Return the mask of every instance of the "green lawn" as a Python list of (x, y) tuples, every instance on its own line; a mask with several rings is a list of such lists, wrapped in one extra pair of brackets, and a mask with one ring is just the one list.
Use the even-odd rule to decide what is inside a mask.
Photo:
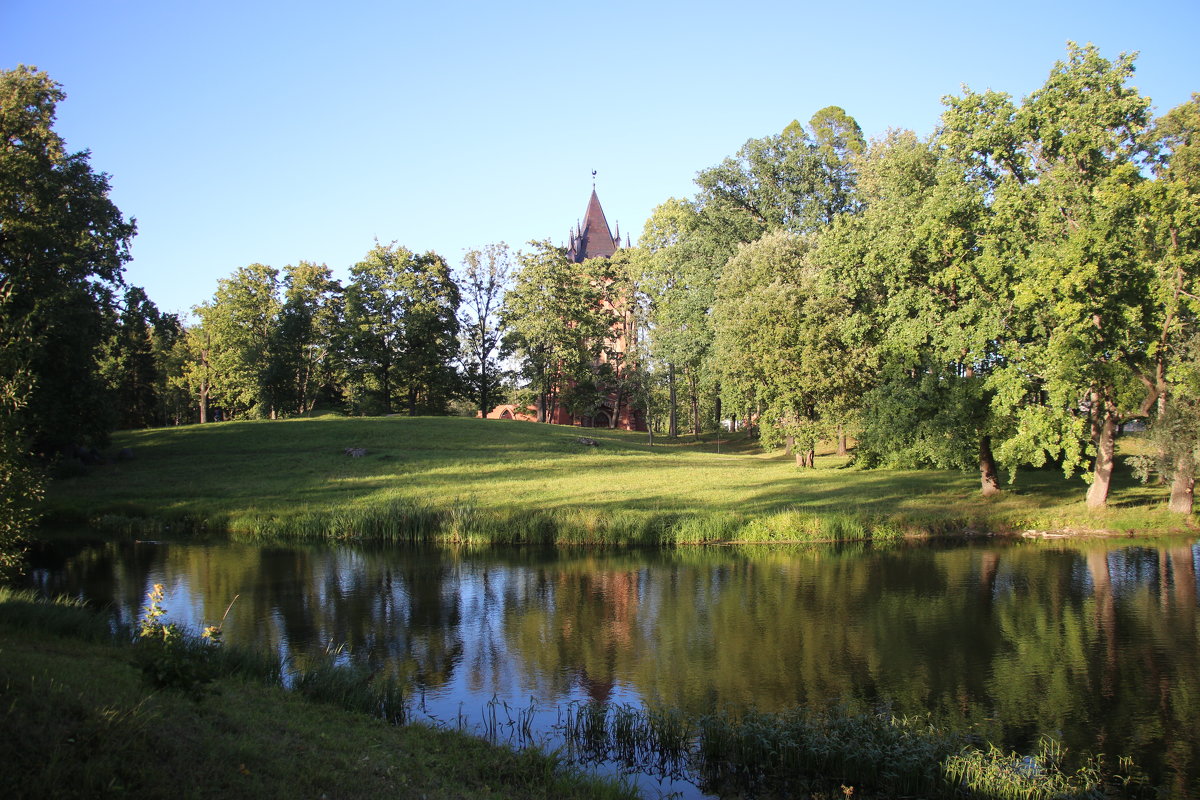
[[(134, 460), (91, 468), (87, 474), (54, 481), (46, 503), (47, 519), (59, 522), (103, 521), (143, 529), (162, 524), (262, 536), (382, 536), (409, 538), (649, 543), (724, 540), (784, 540), (961, 530), (1056, 529), (1179, 530), (1187, 521), (1163, 511), (1164, 489), (1136, 485), (1125, 473), (1118, 478), (1108, 511), (1093, 515), (1082, 506), (1086, 484), (1051, 470), (1026, 471), (1000, 498), (982, 500), (976, 475), (941, 471), (858, 471), (831, 454), (818, 457), (816, 470), (799, 470), (786, 454), (765, 454), (741, 440), (694, 442), (690, 437), (647, 444), (645, 434), (463, 418), (325, 418), (223, 423), (118, 433), (111, 449), (133, 448)], [(345, 448), (366, 448), (364, 457), (347, 457)], [(581, 435), (598, 440), (597, 448), (578, 443)]]

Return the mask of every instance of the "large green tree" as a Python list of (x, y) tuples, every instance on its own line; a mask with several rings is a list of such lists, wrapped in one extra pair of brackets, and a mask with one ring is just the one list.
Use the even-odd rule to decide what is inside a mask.
[(1011, 464), (1057, 459), (1068, 473), (1091, 466), (1087, 502), (1092, 509), (1105, 506), (1113, 472), (1115, 432), (1122, 421), (1150, 414), (1158, 395), (1152, 343), (1162, 339), (1167, 311), (1155, 286), (1157, 279), (1146, 230), (1149, 208), (1142, 189), (1149, 101), (1128, 85), (1134, 58), (1125, 54), (1110, 62), (1092, 46), (1069, 45), (1068, 60), (1056, 63), (1044, 85), (1017, 107), (1005, 95), (968, 93), (950, 100), (940, 140), (954, 158), (987, 183), (993, 221), (984, 254), (1006, 278), (1001, 308), (1009, 308), (1016, 333), (999, 352), (1004, 363), (989, 376), (997, 408), (1011, 417), (1014, 432), (997, 450), (998, 458)]
[(338, 369), (344, 344), (342, 340), (342, 289), (327, 266), (302, 261), (298, 264), (285, 267), (282, 279), (282, 300), (271, 346), (272, 359), (270, 384), (275, 392), (275, 403), (285, 414), (305, 414), (312, 411), (322, 395), (328, 399), (337, 395)]
[(820, 237), (819, 258), (839, 294), (850, 304), (852, 324), (872, 347), (877, 373), (863, 376), (860, 385), (866, 391), (859, 404), (861, 426), (857, 456), (861, 463), (967, 469), (978, 466), (984, 495), (1000, 491), (991, 440), (1003, 427), (991, 411), (991, 394), (986, 390), (985, 377), (998, 365), (997, 342), (1005, 336), (1003, 320), (997, 315), (995, 277), (985, 272), (978, 253), (988, 217), (984, 193), (934, 143), (922, 141), (909, 131), (892, 131), (858, 160), (860, 213), (839, 218)]
[(714, 301), (717, 278), (728, 255), (720, 248), (713, 248), (696, 205), (689, 201), (672, 198), (656, 208), (644, 225), (640, 246), (646, 253), (640, 283), (647, 300), (650, 356), (664, 366), (667, 385), (667, 435), (678, 435), (678, 386), (682, 384), (693, 433), (698, 436), (703, 428), (702, 407), (706, 388), (712, 384), (709, 366), (713, 337), (710, 311)]
[(1158, 296), (1166, 311), (1159, 340), (1151, 344), (1158, 397), (1154, 436), (1162, 448), (1160, 470), (1171, 479), (1170, 510), (1190, 514), (1193, 508), (1196, 463), (1200, 456), (1200, 300), (1200, 114), (1200, 93), (1195, 93), (1189, 101), (1173, 109), (1156, 121), (1153, 140), (1157, 181), (1145, 187), (1149, 196), (1151, 237), (1154, 247)]
[(722, 273), (713, 310), (717, 355), (726, 405), (749, 419), (758, 418), (762, 442), (769, 447), (784, 441), (794, 450), (799, 465), (812, 466), (816, 442), (837, 437), (850, 397), (858, 394), (869, 352), (855, 330), (848, 301), (831, 290), (811, 256), (811, 237), (778, 231), (740, 249)]
[(280, 311), (279, 288), (279, 272), (275, 268), (256, 263), (238, 269), (228, 278), (220, 280), (212, 301), (197, 308), (206, 341), (206, 367), (211, 370), (211, 398), (221, 406), (227, 415), (275, 418), (278, 412), (276, 404), (278, 372), (274, 368), (274, 347)]
[(31, 344), (27, 364), (33, 378), (27, 410), (28, 429), (38, 450), (48, 453), (103, 440), (115, 421), (107, 391), (98, 369), (98, 359), (112, 327), (115, 288), (120, 285), (135, 227), (110, 200), (108, 176), (92, 171), (87, 151), (71, 152), (53, 128), (57, 104), (66, 97), (59, 84), (35, 68), (23, 66), (0, 72), (0, 281), (12, 295), (0, 311), (10, 321), (9, 330), (21, 329)]
[(452, 365), (458, 350), (458, 310), (461, 296), (445, 260), (433, 252), (417, 255), (393, 242), (388, 245), (377, 244), (362, 261), (351, 268), (351, 279), (345, 290), (348, 360), (353, 378), (352, 399), (360, 410), (385, 414), (400, 406), (409, 414), (444, 413), (457, 389), (457, 377)]

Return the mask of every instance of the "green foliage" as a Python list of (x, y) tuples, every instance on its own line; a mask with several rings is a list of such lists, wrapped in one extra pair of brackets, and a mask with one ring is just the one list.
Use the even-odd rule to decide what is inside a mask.
[(410, 415), (446, 412), (450, 400), (457, 390), (457, 379), (451, 364), (457, 353), (459, 293), (445, 261), (433, 252), (417, 255), (394, 243), (387, 245), (376, 244), (363, 261), (351, 268), (351, 280), (345, 291), (345, 321), (348, 343), (347, 355), (351, 404), (362, 413), (387, 413), (401, 407)]
[(712, 314), (716, 330), (715, 347), (725, 408), (749, 419), (759, 415), (763, 446), (774, 447), (788, 439), (798, 451), (813, 451), (818, 441), (835, 437), (838, 423), (844, 420), (852, 398), (860, 393), (869, 354), (852, 326), (847, 302), (824, 288), (810, 258), (810, 239), (779, 231), (743, 247), (727, 264), (719, 284)]
[(589, 381), (605, 347), (612, 320), (602, 304), (609, 281), (607, 259), (591, 259), (583, 264), (573, 264), (567, 258), (564, 250), (544, 241), (530, 243), (532, 250), (517, 253), (519, 268), (512, 287), (505, 296), (502, 318), (508, 347), (520, 359), (522, 376), (534, 392), (540, 422), (549, 419), (562, 400), (561, 391), (575, 382)]
[(282, 281), (283, 297), (276, 326), (273, 331), (271, 375), (268, 382), (272, 388), (275, 406), (285, 415), (302, 415), (312, 412), (320, 399), (340, 399), (338, 384), (344, 354), (342, 289), (327, 266), (301, 261), (298, 265), (285, 267)]
[[(0, 72), (0, 186), (0, 282), (11, 295), (1, 307), (6, 335), (19, 335), (28, 346), (25, 363), (31, 377), (24, 425), (36, 451), (48, 454), (64, 451), (75, 445), (102, 443), (114, 422), (114, 412), (97, 366), (103, 344), (110, 338), (113, 316), (113, 292), (120, 282), (135, 228), (110, 201), (108, 177), (91, 169), (88, 152), (69, 153), (53, 126), (57, 104), (66, 98), (60, 86), (45, 73), (24, 65)], [(13, 343), (4, 340), (0, 349), (6, 349)]]
[(166, 595), (163, 584), (155, 584), (147, 596), (148, 601), (139, 624), (137, 658), (146, 680), (154, 687), (176, 689), (183, 691), (198, 700), (211, 688), (212, 682), (222, 674), (222, 667), (215, 652), (221, 645), (221, 629), (219, 625), (207, 627), (199, 639), (173, 623), (164, 623), (163, 618), (167, 613), (162, 603)]
[(905, 469), (928, 467), (968, 471), (978, 467), (979, 439), (988, 433), (988, 408), (982, 378), (967, 378), (955, 373), (929, 367), (912, 372), (892, 368), (881, 382), (863, 398), (864, 411), (855, 456), (858, 463), (870, 467), (883, 466)]
[(747, 141), (735, 156), (699, 173), (696, 180), (706, 198), (737, 215), (744, 215), (743, 229), (756, 231), (745, 242), (771, 230), (785, 229), (797, 232), (811, 231), (853, 208), (854, 173), (851, 156), (861, 151), (864, 145), (862, 134), (856, 122), (839, 107), (831, 106), (817, 112), (810, 122), (811, 134), (794, 121), (780, 134)]
[(0, 283), (0, 340), (5, 344), (0, 350), (0, 584), (22, 572), (24, 543), (28, 531), (38, 520), (38, 505), (43, 495), (43, 477), (30, 458), (26, 428), (26, 409), (34, 378), (28, 366), (33, 343), (27, 333), (28, 321), (13, 321), (4, 311), (11, 298), (11, 287), (6, 283)]
[(206, 344), (206, 365), (211, 371), (212, 399), (222, 407), (228, 416), (272, 418), (277, 414), (274, 402), (275, 391), (272, 385), (275, 331), (279, 321), (279, 271), (258, 263), (237, 269), (229, 278), (221, 279), (212, 301), (197, 307)]
[(183, 326), (177, 315), (161, 313), (140, 287), (128, 287), (124, 295), (119, 316), (100, 363), (100, 371), (113, 392), (119, 428), (138, 428), (182, 422), (190, 417), (188, 400), (172, 387), (171, 378), (181, 372), (175, 351), (184, 334)]

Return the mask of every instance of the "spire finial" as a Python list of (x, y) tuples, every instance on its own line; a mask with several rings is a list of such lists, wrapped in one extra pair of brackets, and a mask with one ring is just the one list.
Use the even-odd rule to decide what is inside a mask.
[(596, 186), (596, 181), (597, 171), (593, 168), (591, 175), (592, 173), (593, 183), (593, 190), (595, 190)]

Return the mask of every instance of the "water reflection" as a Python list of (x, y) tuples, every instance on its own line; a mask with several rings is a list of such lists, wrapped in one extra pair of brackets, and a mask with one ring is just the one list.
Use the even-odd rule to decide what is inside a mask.
[(902, 714), (928, 712), (1010, 747), (1028, 748), (1044, 733), (1063, 739), (1071, 748), (1132, 754), (1185, 796), (1200, 772), (1200, 635), (1197, 624), (1197, 546), (1190, 541), (1159, 546), (1113, 547), (1104, 542), (920, 546), (874, 551), (860, 546), (773, 550), (692, 549), (623, 553), (528, 550), (471, 551), (369, 547), (258, 547), (245, 545), (118, 542), (47, 546), (37, 552), (31, 579), (46, 594), (68, 593), (110, 606), (123, 621), (135, 620), (152, 583), (165, 583), (171, 620), (197, 627), (220, 618), (234, 595), (240, 596), (224, 627), (227, 642), (269, 647), (283, 658), (298, 658), (342, 645), (348, 655), (412, 680), (432, 717), (453, 720), (476, 712), (493, 696), (521, 707), (532, 701), (547, 713), (558, 703), (586, 699), (663, 704), (700, 714), (721, 707), (769, 710), (834, 702), (869, 707), (885, 701)]

